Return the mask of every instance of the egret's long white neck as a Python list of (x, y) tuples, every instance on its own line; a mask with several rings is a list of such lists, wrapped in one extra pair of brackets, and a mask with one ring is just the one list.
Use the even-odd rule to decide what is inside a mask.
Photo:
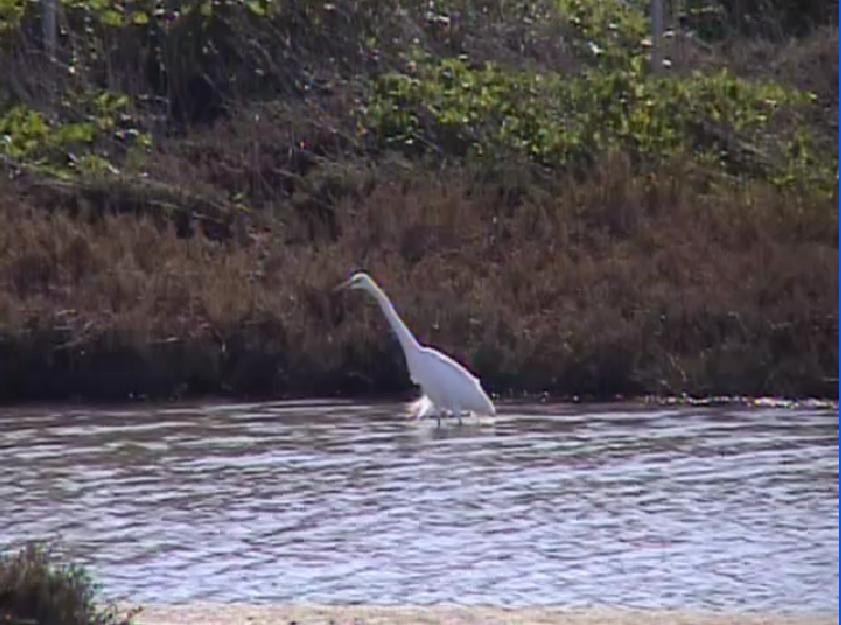
[(419, 343), (412, 334), (397, 313), (390, 301), (382, 290), (375, 286), (368, 290), (375, 298), (380, 306), (388, 322), (395, 333), (408, 360), (410, 351), (419, 347)]

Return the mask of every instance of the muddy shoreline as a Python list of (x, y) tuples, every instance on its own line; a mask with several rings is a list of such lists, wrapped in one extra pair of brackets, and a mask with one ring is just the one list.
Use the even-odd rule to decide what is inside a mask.
[[(538, 394), (520, 394), (491, 397), (495, 402), (515, 406), (522, 403), (537, 404), (589, 404), (618, 405), (625, 404), (633, 406), (719, 408), (724, 407), (791, 409), (837, 410), (839, 405), (837, 398), (817, 397), (729, 396), (705, 396), (701, 397), (662, 395), (621, 396), (617, 395), (611, 397)], [(196, 406), (219, 403), (263, 403), (305, 401), (319, 402), (400, 403), (410, 403), (420, 394), (419, 388), (409, 392), (401, 393), (388, 392), (379, 394), (370, 393), (325, 395), (289, 394), (275, 395), (201, 394), (167, 398), (136, 396), (120, 399), (78, 396), (62, 400), (30, 398), (10, 400), (0, 397), (0, 406), (50, 406), (59, 405), (67, 407), (80, 406), (100, 407), (134, 405), (150, 408), (175, 405)]]
[(247, 604), (184, 604), (146, 606), (134, 617), (138, 625), (288, 625), (294, 622), (298, 625), (435, 625), (591, 625), (607, 623), (618, 625), (827, 625), (838, 623), (837, 616), (830, 613), (816, 614), (745, 613), (709, 612), (689, 610), (633, 610), (610, 608), (569, 609), (559, 608), (522, 608), (510, 609), (501, 607), (444, 605), (426, 606), (375, 606), (367, 605), (333, 606), (298, 604), (257, 605)]

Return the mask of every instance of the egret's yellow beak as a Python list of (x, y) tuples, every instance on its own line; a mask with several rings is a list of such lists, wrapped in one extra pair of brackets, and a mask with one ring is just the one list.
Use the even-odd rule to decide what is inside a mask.
[(350, 279), (344, 281), (335, 287), (333, 288), (333, 292), (339, 291), (344, 289), (348, 287), (350, 285), (351, 281)]

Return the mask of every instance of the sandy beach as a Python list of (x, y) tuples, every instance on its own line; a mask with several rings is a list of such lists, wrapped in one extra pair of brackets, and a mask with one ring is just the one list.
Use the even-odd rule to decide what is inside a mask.
[(726, 613), (673, 610), (653, 611), (616, 609), (612, 608), (572, 610), (557, 608), (506, 609), (497, 607), (469, 607), (450, 605), (422, 606), (382, 606), (360, 605), (349, 606), (218, 604), (146, 605), (135, 618), (136, 625), (288, 625), (294, 622), (298, 625), (592, 625), (600, 624), (625, 625), (827, 625), (839, 623), (836, 614), (790, 614)]

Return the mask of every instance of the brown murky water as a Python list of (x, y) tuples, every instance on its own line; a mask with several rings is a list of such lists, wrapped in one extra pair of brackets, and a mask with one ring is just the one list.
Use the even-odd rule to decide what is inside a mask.
[(442, 429), (406, 420), (404, 404), (289, 403), (98, 409), (21, 408), (0, 410), (0, 547), (28, 539), (61, 539), (70, 555), (90, 565), (107, 593), (141, 603), (195, 601), (412, 603), (595, 606), (704, 609), (837, 611), (838, 605), (838, 418), (833, 410), (551, 405), (501, 405), (497, 420)]

